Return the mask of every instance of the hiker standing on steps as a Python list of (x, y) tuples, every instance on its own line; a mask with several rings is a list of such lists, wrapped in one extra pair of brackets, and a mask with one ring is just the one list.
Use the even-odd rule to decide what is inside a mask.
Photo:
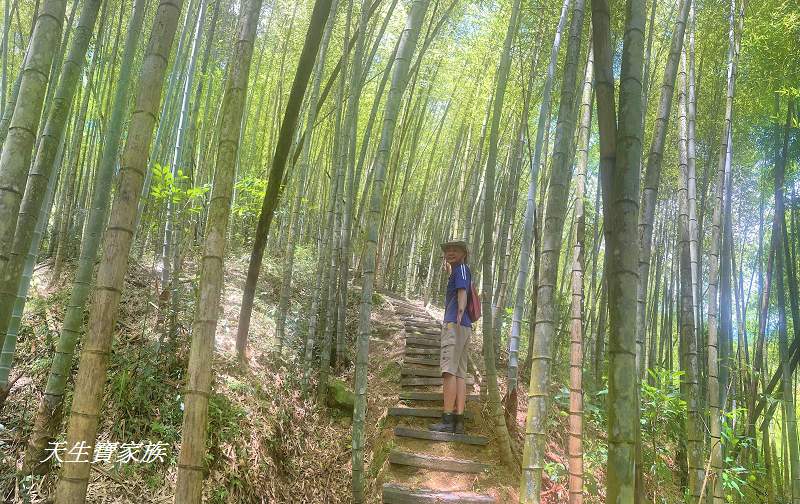
[(471, 286), (471, 272), (466, 263), (469, 250), (465, 241), (451, 241), (441, 244), (449, 274), (445, 302), (445, 313), (442, 326), (440, 364), (443, 380), (443, 412), (441, 422), (430, 426), (430, 430), (434, 431), (464, 434), (464, 414), (466, 395), (466, 379), (468, 356), (468, 346), (472, 331), (472, 321), (466, 309)]

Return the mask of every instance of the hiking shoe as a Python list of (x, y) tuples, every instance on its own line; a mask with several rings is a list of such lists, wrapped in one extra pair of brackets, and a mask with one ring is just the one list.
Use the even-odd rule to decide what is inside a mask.
[(464, 413), (460, 414), (454, 414), (454, 427), (453, 432), (456, 434), (465, 434), (464, 417)]
[(429, 428), (431, 431), (453, 433), (455, 425), (454, 420), (455, 415), (452, 413), (442, 413), (442, 422), (430, 425)]

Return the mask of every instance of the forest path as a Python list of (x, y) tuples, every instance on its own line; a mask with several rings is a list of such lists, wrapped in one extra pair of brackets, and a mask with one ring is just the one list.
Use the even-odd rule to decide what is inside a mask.
[(503, 470), (491, 462), (497, 460), (495, 443), (488, 436), (489, 426), (484, 424), (481, 410), (485, 405), (480, 394), (475, 394), (474, 366), (469, 366), (466, 434), (452, 434), (429, 431), (428, 425), (440, 419), (442, 402), (442, 381), (439, 363), (441, 323), (422, 304), (389, 292), (381, 292), (402, 323), (400, 334), (404, 346), (400, 377), (397, 389), (398, 404), (388, 410), (393, 433), (392, 447), (388, 455), (389, 469), (385, 474), (382, 490), (382, 502), (388, 504), (434, 503), (485, 503), (506, 502), (509, 496), (497, 484), (497, 471)]

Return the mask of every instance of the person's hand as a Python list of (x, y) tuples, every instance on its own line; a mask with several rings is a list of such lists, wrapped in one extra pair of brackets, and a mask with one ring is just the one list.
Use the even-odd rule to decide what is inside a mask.
[(464, 311), (459, 309), (457, 313), (456, 321), (457, 325), (460, 325), (463, 317)]

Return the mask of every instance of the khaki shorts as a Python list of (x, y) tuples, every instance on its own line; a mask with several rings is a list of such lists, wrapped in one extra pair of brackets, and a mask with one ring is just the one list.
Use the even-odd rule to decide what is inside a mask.
[(441, 340), (440, 366), (442, 373), (449, 373), (461, 378), (466, 378), (467, 373), (468, 353), (468, 344), (473, 330), (469, 327), (461, 326), (457, 327), (456, 323), (448, 322), (442, 327)]

